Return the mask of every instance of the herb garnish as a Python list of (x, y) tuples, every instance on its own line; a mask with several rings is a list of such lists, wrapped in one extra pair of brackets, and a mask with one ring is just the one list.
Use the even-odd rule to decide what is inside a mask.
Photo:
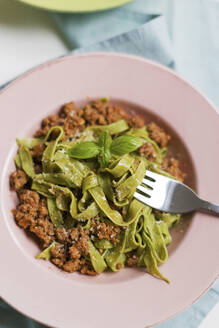
[(116, 138), (112, 140), (110, 134), (105, 131), (101, 133), (97, 142), (90, 141), (78, 143), (69, 150), (68, 153), (70, 157), (80, 159), (87, 159), (92, 158), (97, 156), (101, 168), (102, 168), (107, 166), (109, 162), (112, 155), (123, 155), (134, 151), (140, 147), (143, 143), (142, 139), (138, 137), (129, 135), (123, 135)]

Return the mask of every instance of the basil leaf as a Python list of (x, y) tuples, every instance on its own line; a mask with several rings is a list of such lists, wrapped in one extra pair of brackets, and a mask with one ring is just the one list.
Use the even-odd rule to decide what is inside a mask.
[(111, 140), (110, 136), (108, 132), (105, 131), (101, 133), (98, 140), (98, 146), (105, 149), (105, 150), (110, 148)]
[(141, 138), (130, 135), (123, 135), (113, 140), (110, 147), (110, 151), (114, 154), (117, 155), (121, 155), (135, 151), (138, 148), (143, 144), (143, 140)]
[(77, 144), (68, 151), (68, 155), (73, 158), (81, 159), (85, 159), (92, 158), (98, 155), (98, 154), (100, 150), (99, 146), (94, 142), (90, 141), (85, 141), (87, 142), (82, 142)]
[(105, 132), (102, 132), (99, 138), (98, 143), (99, 148), (100, 146), (100, 151), (98, 157), (98, 161), (100, 165), (101, 169), (102, 168), (106, 167), (109, 162), (109, 161), (111, 157), (110, 147), (111, 143), (111, 138), (108, 132), (104, 131)]

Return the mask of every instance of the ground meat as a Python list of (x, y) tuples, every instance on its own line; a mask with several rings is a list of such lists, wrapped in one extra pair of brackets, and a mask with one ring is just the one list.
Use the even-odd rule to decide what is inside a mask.
[(37, 144), (39, 145), (36, 145), (32, 148), (31, 153), (32, 156), (34, 161), (37, 163), (41, 164), (42, 163), (42, 159), (43, 153), (45, 149), (45, 145), (41, 144)]
[[(110, 124), (119, 120), (120, 119), (125, 119), (131, 126), (136, 127), (140, 127), (144, 126), (144, 122), (139, 116), (135, 116), (131, 117), (124, 109), (118, 106), (110, 104), (106, 101), (102, 100), (96, 100), (91, 102), (84, 107), (84, 109), (80, 109), (72, 102), (66, 103), (61, 109), (58, 115), (51, 115), (47, 117), (42, 121), (41, 128), (35, 133), (35, 137), (45, 137), (51, 127), (58, 125), (63, 126), (65, 134), (65, 139), (73, 137), (78, 131), (82, 131), (86, 126), (93, 125), (97, 124), (102, 125)], [(36, 161), (41, 158), (36, 155), (34, 158), (36, 158)], [(36, 153), (33, 151), (33, 155)]]
[(107, 107), (107, 123), (110, 124), (115, 122), (119, 120), (120, 119), (126, 119), (128, 118), (128, 114), (121, 108), (116, 106), (113, 106), (108, 104)]
[(49, 116), (42, 120), (42, 128), (48, 127), (50, 128), (57, 125), (62, 125), (63, 121), (63, 119), (58, 115), (56, 114), (52, 114), (54, 115), (49, 115)]
[(84, 255), (87, 255), (89, 250), (88, 247), (88, 239), (89, 241), (88, 231), (83, 229), (81, 226), (76, 227), (78, 228), (66, 229), (64, 227), (60, 227), (56, 228), (55, 235), (57, 240), (61, 243), (66, 243), (70, 245), (69, 248), (69, 255), (70, 259), (77, 258), (79, 258)]
[(55, 234), (58, 241), (61, 242), (68, 242), (69, 238), (69, 232), (67, 231), (66, 230), (64, 227), (58, 227), (56, 230)]
[(65, 134), (65, 138), (69, 138), (73, 137), (76, 133), (76, 132), (80, 130), (80, 131), (84, 129), (85, 127), (85, 120), (81, 117), (77, 115), (73, 115), (75, 116), (70, 116), (65, 119), (64, 122), (64, 126), (63, 126)]
[(79, 236), (78, 241), (74, 244), (77, 248), (80, 251), (81, 255), (87, 255), (89, 253), (88, 240), (89, 240), (88, 231), (84, 229), (80, 226), (78, 228), (79, 232)]
[(145, 124), (144, 120), (140, 117), (140, 116), (137, 115), (133, 116), (130, 118), (128, 122), (130, 126), (131, 125), (134, 128), (142, 128)]
[(80, 237), (78, 242), (75, 245), (80, 252), (81, 254), (86, 255), (89, 253), (88, 240), (88, 238)]
[(177, 179), (183, 182), (186, 176), (186, 175), (180, 168), (180, 161), (176, 159), (172, 158), (168, 159), (169, 158), (165, 158), (162, 165), (162, 169), (169, 173)]
[(61, 116), (59, 117), (65, 118), (69, 116), (72, 116), (74, 113), (79, 111), (79, 110), (75, 104), (74, 102), (71, 102), (64, 104), (61, 109), (59, 115)]
[(47, 201), (44, 197), (42, 200), (41, 198), (38, 209), (38, 214), (39, 218), (44, 219), (44, 218), (49, 216), (49, 214), (47, 206)]
[(152, 122), (147, 125), (147, 128), (149, 132), (150, 138), (154, 140), (154, 141), (158, 143), (158, 145), (162, 147), (166, 147), (170, 139), (170, 136), (166, 133), (165, 133), (163, 129), (159, 127), (156, 123)]
[(127, 253), (126, 256), (127, 256), (126, 259), (126, 265), (129, 267), (136, 267), (138, 262), (138, 257), (136, 253), (137, 252), (129, 252), (131, 253)]
[(23, 227), (25, 229), (29, 228), (31, 232), (33, 232), (43, 243), (44, 248), (49, 246), (54, 239), (54, 227), (50, 219), (48, 214), (48, 210), (46, 204), (46, 199), (40, 199), (38, 193), (30, 190), (21, 190), (19, 193), (19, 198), (21, 203), (14, 212), (14, 216), (19, 226)]
[(93, 219), (92, 218), (91, 225), (91, 229), (92, 235), (96, 236), (100, 239), (106, 239), (113, 242), (113, 243), (117, 243), (119, 242), (118, 235), (121, 232), (120, 227), (117, 226), (110, 223), (100, 222), (99, 220)]
[(25, 203), (31, 205), (33, 208), (37, 208), (38, 207), (40, 198), (38, 193), (27, 189), (24, 189), (19, 192), (19, 198), (21, 203)]
[(43, 243), (43, 248), (45, 248), (47, 247), (55, 240), (54, 235), (54, 227), (52, 223), (46, 218), (42, 219), (38, 219), (35, 224), (30, 226), (30, 231), (34, 233)]
[(154, 161), (156, 160), (156, 152), (154, 148), (151, 144), (147, 142), (148, 143), (143, 144), (138, 150), (139, 154), (144, 157), (148, 159), (148, 160), (153, 162)]
[(65, 256), (64, 245), (60, 243), (56, 242), (54, 246), (51, 249), (51, 256), (55, 258), (65, 259), (64, 258)]
[(28, 178), (24, 171), (18, 169), (10, 175), (10, 184), (11, 190), (17, 191), (24, 187), (28, 180)]
[(14, 216), (19, 226), (25, 229), (26, 229), (32, 225), (35, 224), (35, 220), (37, 215), (37, 212), (36, 208), (27, 203), (21, 203), (14, 212)]
[(81, 257), (81, 253), (78, 248), (77, 245), (71, 245), (73, 246), (69, 247), (69, 255), (70, 259), (79, 259)]
[(82, 265), (81, 266), (80, 273), (83, 274), (92, 276), (96, 276), (97, 274), (91, 266), (92, 265), (86, 264)]
[(48, 247), (51, 243), (51, 242), (55, 240), (55, 231), (54, 226), (50, 219), (48, 210), (47, 205), (47, 201), (45, 198), (41, 199), (40, 199), (37, 210), (37, 219), (35, 223), (35, 224), (30, 226), (30, 231), (37, 235), (39, 239), (43, 242), (43, 248)]
[[(144, 126), (144, 120), (138, 116), (131, 117), (124, 109), (118, 106), (110, 104), (106, 101), (102, 100), (96, 100), (91, 102), (84, 107), (84, 109), (80, 109), (72, 102), (66, 103), (61, 109), (58, 115), (51, 115), (47, 117), (42, 121), (41, 128), (35, 133), (35, 137), (45, 137), (51, 127), (58, 125), (63, 126), (65, 133), (65, 138), (72, 138), (77, 131), (82, 131), (86, 126), (93, 125), (97, 124), (102, 125), (110, 124), (119, 120), (120, 119), (124, 119), (132, 126), (137, 128)], [(36, 157), (36, 161), (40, 158), (36, 155), (34, 158)]]
[(77, 248), (73, 245), (74, 246), (69, 247), (69, 258), (70, 259), (66, 260), (65, 250), (64, 252), (64, 246), (61, 244), (57, 243), (56, 242), (55, 247), (52, 248), (51, 253), (52, 256), (51, 261), (57, 266), (67, 272), (72, 273), (76, 271), (80, 271), (81, 274), (85, 274), (93, 276), (97, 274), (96, 273), (89, 262), (87, 262), (85, 258), (80, 253)]
[[(85, 107), (84, 112), (84, 117), (87, 123), (90, 123), (91, 125), (99, 124), (98, 121), (102, 122), (100, 124), (104, 125), (107, 124), (106, 120), (103, 115), (99, 114), (97, 109), (93, 108), (91, 104), (89, 104)], [(103, 120), (99, 118), (102, 116), (103, 116)]]
[[(52, 250), (52, 257), (51, 261), (60, 268), (61, 268), (65, 271), (69, 272), (80, 271), (86, 262), (84, 256), (89, 254), (88, 242), (89, 238), (87, 229), (86, 231), (79, 225), (78, 227), (70, 229), (66, 229), (63, 227), (56, 228), (55, 234), (56, 238), (60, 243), (56, 243)], [(86, 273), (90, 275), (87, 268)]]
[(128, 118), (128, 114), (123, 109), (118, 106), (113, 105), (106, 102), (105, 101), (97, 100), (85, 106), (84, 112), (83, 116), (88, 124), (91, 125), (97, 124), (102, 125), (110, 124), (119, 120), (120, 119), (126, 119)]
[(66, 271), (70, 273), (72, 273), (79, 270), (81, 266), (80, 265), (80, 260), (78, 259), (74, 259), (76, 260), (70, 260), (66, 262), (63, 266), (64, 271)]
[(64, 250), (64, 245), (56, 242), (54, 246), (52, 247), (51, 252), (51, 261), (60, 268), (62, 267), (66, 260), (65, 249)]
[(54, 126), (58, 125), (62, 126), (64, 122), (63, 118), (62, 118), (58, 115), (54, 114), (56, 115), (50, 115), (44, 119), (43, 120), (41, 126), (41, 127), (34, 135), (34, 137), (45, 137), (47, 134), (50, 128)]
[(37, 222), (38, 225), (44, 228), (45, 232), (50, 236), (54, 236), (54, 226), (52, 222), (47, 218), (43, 218), (45, 219), (38, 219)]
[(73, 229), (69, 229), (69, 231), (70, 237), (72, 241), (78, 241), (80, 234), (79, 229), (75, 228), (71, 228)]
[(51, 262), (61, 269), (62, 269), (64, 264), (63, 260), (62, 260), (58, 258), (51, 258)]

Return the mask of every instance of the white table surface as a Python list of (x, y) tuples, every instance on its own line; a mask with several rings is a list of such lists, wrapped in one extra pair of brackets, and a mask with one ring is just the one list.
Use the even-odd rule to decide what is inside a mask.
[(68, 49), (57, 30), (48, 12), (36, 9), (17, 2), (12, 0), (0, 0), (0, 85), (1, 85), (34, 66), (65, 53)]

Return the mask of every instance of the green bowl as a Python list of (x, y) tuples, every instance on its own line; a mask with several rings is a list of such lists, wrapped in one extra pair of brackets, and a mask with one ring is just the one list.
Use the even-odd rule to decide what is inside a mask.
[(72, 12), (78, 13), (96, 11), (105, 10), (117, 7), (125, 4), (134, 0), (18, 0), (18, 1), (43, 9), (62, 12)]

